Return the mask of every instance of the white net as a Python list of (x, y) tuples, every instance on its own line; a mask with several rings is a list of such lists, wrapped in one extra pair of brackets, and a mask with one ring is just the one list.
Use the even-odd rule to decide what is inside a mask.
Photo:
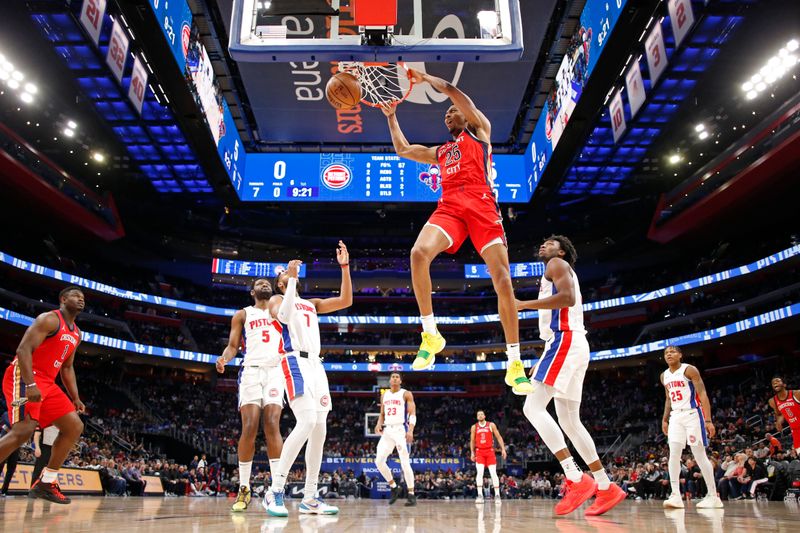
[(412, 85), (407, 76), (407, 71), (403, 63), (373, 63), (351, 62), (339, 62), (338, 67), (339, 71), (351, 74), (358, 80), (362, 93), (361, 102), (374, 107), (379, 107), (384, 104), (395, 105), (405, 99), (410, 92)]

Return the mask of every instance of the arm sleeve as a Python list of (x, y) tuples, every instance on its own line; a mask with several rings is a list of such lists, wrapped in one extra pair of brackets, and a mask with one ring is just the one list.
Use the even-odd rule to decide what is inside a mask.
[(295, 308), (295, 304), (297, 279), (292, 277), (288, 279), (287, 285), (284, 296), (278, 311), (278, 320), (285, 324), (288, 322)]

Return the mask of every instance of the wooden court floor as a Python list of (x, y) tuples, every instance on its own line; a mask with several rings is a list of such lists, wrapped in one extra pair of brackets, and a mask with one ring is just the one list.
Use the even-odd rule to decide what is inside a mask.
[(130, 498), (76, 497), (70, 505), (64, 506), (22, 497), (0, 500), (0, 531), (12, 533), (54, 533), (88, 532), (95, 533), (160, 532), (301, 533), (326, 532), (468, 533), (559, 532), (563, 533), (626, 532), (648, 533), (677, 532), (729, 533), (736, 532), (800, 532), (800, 506), (795, 503), (773, 502), (726, 502), (725, 510), (698, 510), (691, 506), (684, 510), (664, 512), (660, 502), (626, 501), (603, 517), (584, 518), (581, 509), (569, 516), (556, 519), (552, 515), (553, 500), (515, 500), (477, 505), (469, 501), (420, 501), (416, 508), (404, 508), (401, 500), (390, 508), (385, 501), (367, 500), (330, 502), (339, 504), (341, 511), (338, 516), (310, 516), (297, 514), (297, 502), (287, 503), (291, 514), (288, 519), (268, 518), (255, 498), (246, 514), (229, 513), (230, 500), (221, 498)]

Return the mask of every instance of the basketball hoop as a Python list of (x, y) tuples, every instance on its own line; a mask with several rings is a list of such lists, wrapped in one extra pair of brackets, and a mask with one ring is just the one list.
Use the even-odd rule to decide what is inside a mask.
[(395, 106), (406, 99), (414, 85), (408, 76), (408, 72), (403, 62), (390, 63), (338, 62), (338, 70), (353, 75), (358, 81), (362, 91), (361, 103), (373, 107), (380, 107), (386, 104)]

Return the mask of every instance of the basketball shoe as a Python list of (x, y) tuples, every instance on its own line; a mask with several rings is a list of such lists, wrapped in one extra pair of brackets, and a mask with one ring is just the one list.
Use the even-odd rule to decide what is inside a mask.
[(722, 502), (720, 498), (715, 494), (708, 494), (704, 499), (697, 503), (696, 507), (699, 509), (718, 509), (724, 507)]
[(617, 485), (612, 482), (608, 489), (602, 490), (598, 489), (595, 501), (593, 503), (585, 512), (585, 516), (597, 516), (605, 513), (614, 507), (626, 498), (625, 492)]
[(315, 514), (334, 515), (339, 513), (339, 509), (338, 507), (326, 504), (321, 498), (314, 498), (312, 499), (303, 499), (299, 507), (299, 512), (303, 514)]
[(437, 330), (436, 335), (422, 332), (422, 341), (417, 355), (412, 364), (412, 370), (423, 370), (428, 368), (434, 364), (435, 360), (435, 355), (443, 350), (446, 346), (446, 342), (442, 335)]
[(525, 371), (523, 363), (519, 360), (517, 360), (509, 363), (505, 377), (505, 383), (512, 388), (512, 392), (518, 395), (525, 395), (533, 392), (533, 386), (529, 379), (525, 375)]
[(663, 507), (667, 509), (684, 509), (684, 504), (681, 497), (679, 493), (672, 493), (668, 499), (663, 502)]
[(409, 507), (416, 506), (417, 504), (417, 499), (415, 494), (411, 493), (409, 495), (408, 493), (406, 504), (405, 502), (404, 506)]
[(597, 492), (597, 484), (593, 478), (584, 473), (580, 481), (574, 482), (567, 480), (566, 485), (565, 493), (561, 501), (555, 507), (555, 514), (560, 515), (569, 514), (580, 506)]
[(267, 489), (262, 501), (262, 505), (269, 516), (278, 517), (288, 517), (288, 510), (285, 505), (284, 500), (284, 495), (283, 491), (274, 491)]
[(395, 486), (391, 488), (391, 494), (389, 502), (390, 505), (394, 504), (397, 500), (399, 498), (401, 489), (399, 485), (395, 485)]
[(38, 479), (31, 488), (28, 493), (28, 498), (37, 498), (44, 499), (51, 502), (59, 504), (69, 504), (72, 500), (62, 493), (57, 482), (47, 483), (41, 481), (41, 479)]
[(236, 500), (232, 506), (231, 511), (236, 512), (242, 512), (246, 510), (251, 500), (251, 492), (249, 488), (245, 486), (241, 486), (238, 493)]

